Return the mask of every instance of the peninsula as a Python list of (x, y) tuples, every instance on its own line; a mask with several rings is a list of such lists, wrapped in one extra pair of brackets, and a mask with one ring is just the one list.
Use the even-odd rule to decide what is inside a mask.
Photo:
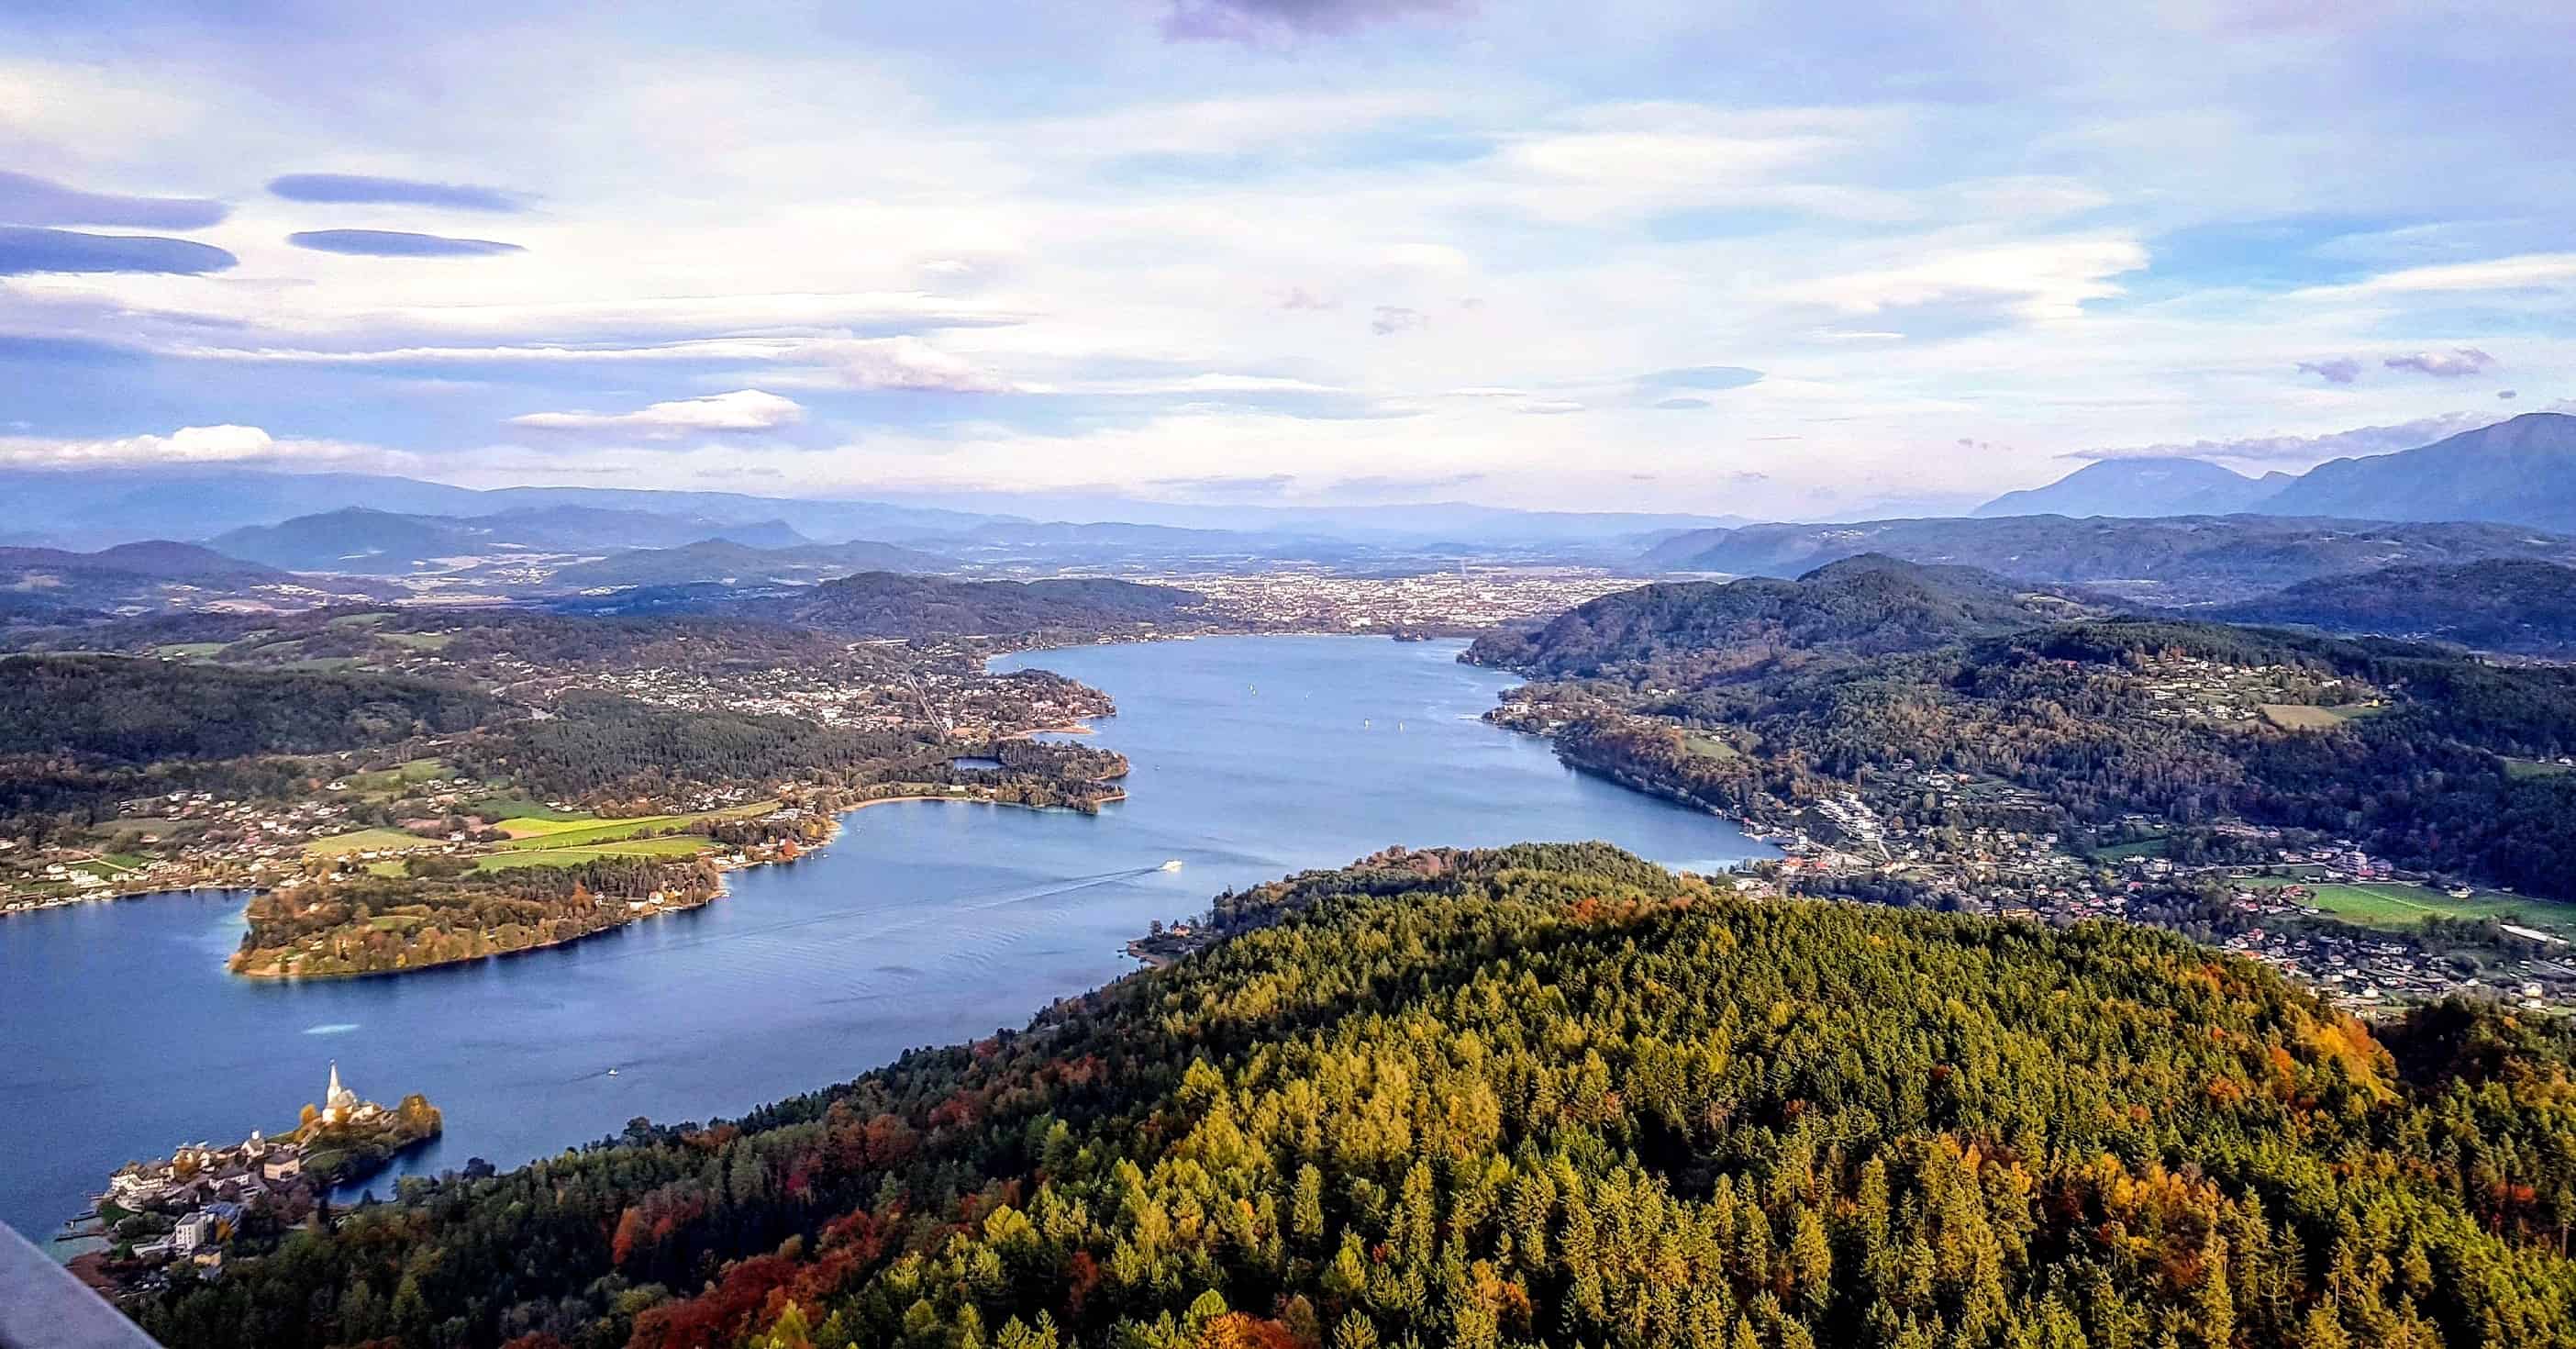
[(1112, 752), (1029, 737), (1116, 710), (1106, 695), (1046, 672), (991, 675), (984, 661), (1006, 638), (869, 640), (731, 618), (425, 610), (193, 616), (83, 630), (87, 652), (0, 657), (0, 910), (193, 888), (253, 889), (248, 932), (228, 967), (246, 978), (300, 978), (391, 973), (559, 944), (721, 896), (725, 871), (792, 859), (831, 840), (839, 812), (883, 799), (930, 798), (1094, 811), (1115, 798), (1127, 761)]
[(107, 1249), (81, 1258), (83, 1274), (124, 1288), (143, 1287), (176, 1262), (207, 1272), (220, 1270), (227, 1247), (237, 1238), (267, 1239), (310, 1219), (333, 1187), (375, 1172), (401, 1153), (435, 1138), (443, 1131), (442, 1113), (421, 1094), (406, 1095), (392, 1108), (362, 1098), (343, 1084), (334, 1060), (320, 1101), (306, 1104), (295, 1127), (273, 1138), (255, 1130), (240, 1143), (220, 1147), (202, 1142), (176, 1148), (169, 1157), (129, 1163), (117, 1170), (95, 1200), (96, 1230), (73, 1229), (71, 1236), (105, 1239)]

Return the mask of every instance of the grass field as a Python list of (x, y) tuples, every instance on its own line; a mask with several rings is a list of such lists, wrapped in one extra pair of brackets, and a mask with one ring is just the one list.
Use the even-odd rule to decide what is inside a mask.
[(2288, 730), (2330, 730), (2361, 714), (2364, 709), (2280, 704), (2264, 704), (2258, 710), (2277, 727)]
[(2146, 839), (2092, 849), (2090, 856), (2096, 860), (2118, 861), (2133, 857), (2154, 857), (2166, 855), (2167, 843), (2165, 839)]
[(198, 658), (210, 656), (224, 649), (230, 643), (220, 642), (186, 642), (160, 645), (154, 648), (154, 653), (163, 657)]
[(1682, 744), (1685, 751), (1693, 755), (1721, 761), (1733, 760), (1742, 757), (1734, 747), (1723, 739), (1697, 732), (1684, 732)]
[(479, 800), (466, 807), (467, 812), (485, 819), (502, 822), (527, 821), (550, 822), (576, 821), (591, 818), (576, 812), (559, 811), (529, 797), (495, 797)]
[(203, 821), (164, 817), (131, 817), (102, 821), (89, 827), (88, 833), (95, 838), (111, 838), (121, 833), (154, 834), (167, 838), (179, 833), (191, 833), (199, 831), (205, 826)]
[[(666, 826), (687, 818), (679, 815), (608, 818), (574, 814), (552, 814), (546, 817), (518, 817), (504, 820), (497, 826), (512, 837), (512, 843), (503, 846), (533, 845), (554, 840), (560, 835), (589, 834), (601, 831), (632, 831), (639, 828)], [(582, 840), (567, 838), (562, 842), (577, 842)]]
[(371, 828), (313, 840), (304, 846), (306, 854), (312, 856), (336, 856), (376, 849), (421, 847), (427, 841), (396, 829)]
[(449, 769), (437, 759), (419, 759), (406, 762), (396, 768), (351, 775), (344, 779), (350, 790), (374, 793), (391, 792), (406, 784), (447, 776)]
[(2576, 770), (2576, 766), (2545, 761), (2507, 758), (2504, 762), (2505, 772), (2509, 778), (2522, 779), (2562, 775)]
[(630, 839), (641, 832), (666, 830), (764, 814), (777, 807), (775, 800), (710, 812), (604, 820), (591, 819), (551, 820), (513, 819), (501, 827), (514, 838), (501, 846), (505, 850), (572, 847)]
[(2329, 883), (2315, 886), (2313, 903), (2327, 913), (2355, 924), (2392, 929), (2412, 928), (2431, 917), (2489, 919), (2533, 928), (2576, 938), (2576, 906), (2483, 890), (2466, 899), (2456, 899), (2445, 893), (2415, 885), (2392, 883)]
[(338, 616), (329, 620), (328, 626), (338, 628), (373, 627), (390, 619), (394, 615), (386, 612), (365, 612)]
[(590, 846), (550, 847), (506, 850), (477, 858), (476, 870), (490, 871), (533, 866), (568, 866), (613, 857), (649, 857), (664, 858), (689, 857), (716, 845), (704, 835), (678, 835), (613, 842)]
[(441, 650), (454, 641), (454, 634), (444, 633), (423, 633), (390, 632), (377, 634), (377, 640), (415, 650), (432, 651)]

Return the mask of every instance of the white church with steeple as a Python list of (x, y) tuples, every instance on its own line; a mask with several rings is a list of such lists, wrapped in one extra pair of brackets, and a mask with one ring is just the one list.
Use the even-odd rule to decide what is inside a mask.
[(367, 1119), (384, 1113), (381, 1107), (372, 1102), (360, 1100), (355, 1093), (344, 1086), (333, 1059), (330, 1066), (328, 1083), (319, 1113), (320, 1121), (327, 1125), (339, 1125)]

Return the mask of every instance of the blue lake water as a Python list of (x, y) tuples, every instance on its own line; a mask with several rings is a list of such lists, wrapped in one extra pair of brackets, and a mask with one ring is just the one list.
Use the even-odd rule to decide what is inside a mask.
[(1121, 947), (1151, 920), (1198, 913), (1214, 893), (1385, 848), (1604, 838), (1671, 865), (1712, 869), (1768, 851), (1723, 821), (1569, 772), (1543, 744), (1476, 720), (1512, 678), (1455, 664), (1459, 644), (1320, 637), (1246, 637), (1022, 653), (996, 668), (1049, 668), (1110, 692), (1121, 714), (1098, 723), (1097, 743), (1130, 756), (1129, 799), (1094, 816), (944, 803), (893, 803), (850, 813), (837, 843), (793, 864), (734, 873), (726, 898), (561, 948), (393, 977), (287, 984), (240, 981), (221, 968), (240, 937), (242, 894), (170, 895), (0, 918), (0, 1219), (34, 1236), (54, 1230), (123, 1161), (292, 1125), (301, 1104), (319, 1099), (330, 1060), (359, 1094), (387, 1102), (419, 1090), (444, 1109), (447, 1134), (401, 1167), (435, 1173), (479, 1155), (505, 1167), (616, 1132), (628, 1119), (706, 1120), (855, 1076), (911, 1047), (977, 1037), (1134, 969)]

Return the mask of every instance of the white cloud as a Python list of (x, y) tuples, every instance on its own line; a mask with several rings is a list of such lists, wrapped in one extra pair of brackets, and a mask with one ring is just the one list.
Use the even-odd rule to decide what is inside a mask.
[(2485, 351), (2469, 346), (2440, 352), (2423, 351), (2386, 358), (2382, 363), (2386, 369), (2411, 371), (2441, 378), (2458, 378), (2482, 373), (2497, 364), (2496, 359)]
[(109, 439), (61, 439), (21, 436), (0, 437), (0, 464), (25, 467), (97, 467), (127, 465), (174, 465), (258, 462), (333, 463), (371, 459), (382, 453), (368, 447), (314, 440), (280, 440), (257, 426), (225, 424), (183, 427), (167, 434), (145, 434)]
[[(251, 421), (295, 405), (301, 433), (394, 444), (422, 469), (687, 483), (728, 455), (817, 490), (867, 489), (878, 469), (952, 482), (1207, 476), (1212, 455), (1246, 477), (1486, 473), (1474, 494), (1541, 504), (1806, 511), (1810, 492), (1993, 491), (2077, 445), (2264, 441), (2277, 431), (2406, 424), (2480, 389), (2395, 376), (2376, 362), (2413, 349), (2500, 351), (2537, 407), (2576, 376), (2576, 255), (2548, 232), (2576, 203), (2562, 120), (2476, 109), (2474, 88), (2368, 79), (2381, 5), (2283, 67), (2277, 39), (2239, 40), (2179, 11), (2115, 20), (2056, 13), (1851, 47), (1848, 24), (1667, 5), (1598, 16), (1483, 5), (1470, 23), (1374, 33), (1290, 60), (1162, 45), (1147, 15), (1129, 36), (1078, 5), (1083, 42), (1062, 43), (1065, 6), (1025, 10), (1007, 40), (930, 23), (889, 44), (764, 9), (725, 50), (674, 50), (545, 6), (496, 42), (473, 10), (423, 23), (437, 41), (366, 43), (357, 94), (278, 75), (315, 62), (311, 33), (263, 51), (130, 24), (110, 62), (0, 61), (0, 163), (93, 190), (227, 198), (237, 213), (203, 237), (243, 259), (225, 278), (36, 278), (0, 291), (0, 334), (226, 362), (159, 383), (184, 422)], [(359, 208), (323, 221), (257, 190), (273, 174), (322, 168), (506, 185), (544, 198), (507, 236), (530, 248), (518, 273), (406, 267), (290, 249), (293, 230), (420, 226)], [(2293, 222), (2278, 247), (2381, 272), (2283, 305), (2175, 240), (2275, 219)], [(628, 419), (730, 388), (806, 403), (804, 432), (706, 446)], [(1633, 397), (1633, 374), (1716, 360), (1771, 372), (1715, 409), (1677, 418)], [(490, 445), (525, 408), (600, 422), (597, 435)], [(2431, 218), (2440, 232), (2315, 241), (2313, 221)], [(1679, 68), (1705, 71), (1705, 100), (1635, 101)], [(1329, 412), (1417, 410), (1405, 423), (1287, 417), (1280, 409), (1329, 398)], [(2350, 385), (2290, 374), (2323, 352), (2363, 361)], [(5, 415), (48, 426), (45, 391), (17, 388)], [(1011, 392), (1109, 395), (1119, 406), (989, 396)], [(888, 445), (891, 458), (817, 455), (812, 444)], [(1962, 437), (2016, 447), (1973, 462), (1946, 449)], [(1580, 403), (1584, 417), (1517, 416), (1519, 408)], [(65, 406), (116, 378), (107, 356)], [(956, 399), (846, 397), (877, 390), (964, 394)]]
[(884, 339), (843, 341), (820, 345), (819, 350), (805, 355), (824, 355), (826, 375), (850, 389), (938, 391), (962, 393), (1005, 393), (1031, 391), (1026, 387), (981, 368), (918, 337), (900, 336)]
[(654, 403), (628, 413), (550, 412), (526, 414), (509, 419), (512, 425), (548, 430), (629, 432), (652, 438), (670, 438), (697, 432), (745, 432), (771, 430), (801, 422), (806, 410), (793, 400), (763, 391), (746, 389), (723, 394)]
[(2494, 291), (2564, 287), (2576, 282), (2576, 252), (2518, 255), (2474, 262), (2430, 265), (2385, 273), (2354, 283), (2308, 288), (2296, 293), (2310, 299), (2339, 299), (2401, 294)]
[(2078, 450), (2067, 457), (2086, 459), (2162, 458), (2180, 456), (2228, 460), (2263, 467), (2291, 466), (2302, 469), (2333, 458), (2374, 456), (2415, 448), (2497, 421), (2496, 415), (2454, 412), (2392, 425), (2368, 426), (2313, 435), (2281, 434), (2111, 449)]
[(2143, 269), (2150, 259), (2145, 248), (2132, 238), (2080, 237), (1949, 251), (1919, 261), (1786, 284), (1776, 292), (1783, 298), (1827, 305), (1842, 313), (1860, 316), (1951, 301), (1993, 299), (2024, 319), (2043, 322), (2078, 317), (2085, 302), (2120, 296), (2125, 289), (2109, 278)]

